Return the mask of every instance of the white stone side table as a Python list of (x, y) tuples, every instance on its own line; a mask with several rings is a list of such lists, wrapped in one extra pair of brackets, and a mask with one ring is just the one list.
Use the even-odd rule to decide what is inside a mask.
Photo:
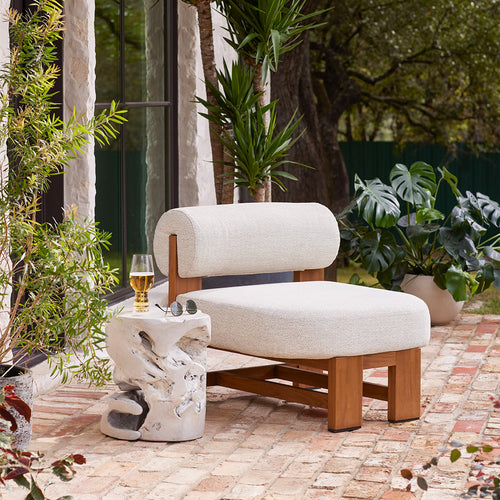
[(205, 425), (206, 399), (206, 349), (210, 341), (210, 317), (199, 311), (192, 316), (186, 313), (176, 317), (153, 308), (148, 312), (124, 312), (112, 320), (107, 329), (107, 350), (115, 365), (113, 377), (115, 382), (123, 392), (112, 396), (108, 400), (108, 407), (101, 419), (101, 432), (117, 439), (156, 441), (182, 441), (195, 439), (203, 436)]

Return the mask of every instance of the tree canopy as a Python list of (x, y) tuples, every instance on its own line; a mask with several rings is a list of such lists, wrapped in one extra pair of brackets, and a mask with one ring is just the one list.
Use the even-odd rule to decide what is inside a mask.
[[(321, 15), (325, 24), (312, 31), (306, 43), (285, 56), (283, 64), (290, 68), (273, 75), (273, 98), (280, 98), (281, 110), (291, 108), (280, 118), (286, 121), (294, 109), (289, 104), (295, 102), (306, 116), (304, 122), (311, 124), (311, 128), (297, 144), (291, 158), (300, 162), (303, 156), (301, 148), (311, 152), (306, 140), (320, 140), (315, 160), (320, 176), (318, 183), (326, 183), (327, 190), (320, 186), (321, 193), (301, 193), (296, 190), (295, 195), (323, 200), (338, 211), (348, 200), (347, 178), (337, 140), (365, 140), (388, 139), (399, 141), (426, 141), (450, 144), (460, 142), (483, 148), (493, 148), (500, 143), (500, 44), (500, 2), (493, 0), (322, 0), (314, 3), (314, 9), (330, 9)], [(289, 81), (293, 68), (295, 73), (294, 81)], [(300, 172), (304, 175), (315, 175), (309, 172)], [(294, 196), (293, 187), (288, 199)], [(314, 106), (306, 101), (312, 99)]]

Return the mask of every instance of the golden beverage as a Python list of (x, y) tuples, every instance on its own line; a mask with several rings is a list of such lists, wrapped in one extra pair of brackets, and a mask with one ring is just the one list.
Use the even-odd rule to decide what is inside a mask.
[(131, 272), (129, 276), (130, 285), (135, 292), (134, 307), (134, 311), (143, 312), (149, 311), (148, 292), (152, 287), (154, 283), (154, 272)]
[(152, 287), (154, 283), (154, 273), (144, 272), (132, 272), (129, 276), (131, 286), (135, 292), (145, 292), (149, 291)]

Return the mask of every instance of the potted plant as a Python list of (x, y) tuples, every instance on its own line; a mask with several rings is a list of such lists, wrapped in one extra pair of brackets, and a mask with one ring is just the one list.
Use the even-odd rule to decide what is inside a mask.
[[(423, 162), (417, 162), (408, 167), (397, 163), (390, 173), (388, 186), (378, 179), (363, 181), (355, 175), (355, 199), (340, 216), (342, 247), (351, 259), (358, 262), (386, 288), (395, 290), (412, 289), (418, 280), (413, 276), (425, 275), (436, 289), (448, 291), (445, 295), (452, 305), (486, 289), (491, 285), (500, 289), (500, 205), (481, 192), (474, 195), (468, 191), (463, 195), (457, 187), (457, 178), (444, 167), (438, 169), (438, 179), (433, 167)], [(436, 206), (443, 186), (450, 189), (455, 204), (447, 215)], [(436, 306), (434, 297), (430, 305), (432, 322), (436, 324), (450, 321), (449, 316), (438, 317), (432, 314), (436, 308), (438, 313), (443, 306)], [(361, 219), (353, 222), (347, 216), (357, 212)]]
[[(43, 223), (38, 222), (41, 195), (47, 191), (52, 177), (59, 175), (91, 136), (102, 142), (116, 135), (115, 126), (125, 120), (114, 104), (109, 110), (82, 124), (75, 113), (66, 123), (53, 115), (53, 89), (58, 73), (54, 44), (61, 35), (63, 28), (62, 6), (53, 0), (39, 0), (34, 2), (28, 14), (22, 15), (11, 9), (8, 17), (11, 45), (10, 60), (0, 70), (0, 86), (3, 90), (0, 102), (0, 144), (6, 145), (0, 173), (0, 363), (9, 365), (0, 367), (0, 380), (20, 370), (12, 367), (24, 356), (34, 351), (41, 351), (48, 355), (55, 372), (60, 371), (65, 381), (72, 372), (98, 383), (104, 383), (110, 379), (108, 360), (100, 358), (98, 351), (104, 346), (104, 326), (110, 314), (102, 295), (115, 283), (114, 273), (102, 261), (101, 248), (107, 245), (108, 236), (100, 232), (93, 222), (79, 220), (75, 206), (67, 209), (61, 222)], [(70, 354), (77, 354), (77, 359), (70, 362)]]

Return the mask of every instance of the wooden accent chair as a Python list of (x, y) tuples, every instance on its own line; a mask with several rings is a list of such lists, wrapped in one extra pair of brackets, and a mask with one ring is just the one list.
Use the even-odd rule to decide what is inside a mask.
[[(208, 385), (219, 385), (328, 409), (328, 429), (333, 432), (356, 429), (362, 425), (362, 395), (388, 401), (388, 418), (391, 423), (420, 418), (420, 348), (429, 343), (430, 321), (427, 307), (420, 299), (403, 293), (323, 281), (323, 269), (332, 263), (338, 252), (339, 234), (336, 219), (326, 207), (315, 203), (249, 203), (244, 204), (190, 207), (170, 210), (161, 217), (155, 232), (154, 251), (159, 269), (169, 277), (169, 301), (194, 299), (200, 310), (210, 315), (212, 326), (211, 347), (281, 362), (259, 367), (211, 372), (207, 378)], [(202, 290), (202, 276), (294, 271), (294, 282), (244, 286)], [(363, 382), (363, 369), (388, 366), (388, 386)]]

